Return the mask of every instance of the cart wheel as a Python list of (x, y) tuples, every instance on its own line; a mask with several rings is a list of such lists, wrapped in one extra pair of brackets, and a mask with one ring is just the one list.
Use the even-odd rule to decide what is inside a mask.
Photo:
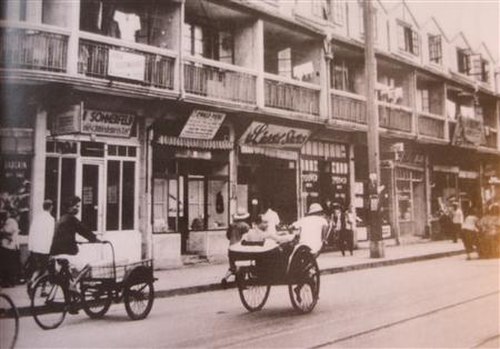
[(264, 285), (256, 284), (256, 278), (252, 274), (250, 270), (242, 270), (236, 274), (236, 281), (239, 293), (240, 299), (242, 303), (247, 310), (251, 312), (257, 311), (262, 309), (266, 302), (268, 298), (270, 291), (271, 285)]
[(126, 284), (124, 292), (124, 302), (127, 313), (131, 320), (140, 320), (146, 318), (150, 312), (152, 308), (154, 299), (154, 289), (152, 281), (139, 281), (137, 282), (133, 282)]
[(31, 312), (36, 323), (44, 330), (53, 329), (57, 328), (64, 320), (67, 310), (67, 303), (68, 297), (61, 281), (55, 277), (47, 275), (39, 278), (33, 287), (31, 298)]
[(19, 315), (18, 311), (10, 297), (4, 294), (0, 294), (0, 328), (2, 334), (0, 338), (0, 348), (4, 348), (9, 349), (14, 348), (16, 343), (19, 331)]
[(320, 270), (314, 257), (309, 254), (301, 254), (297, 259), (293, 265), (296, 274), (291, 278), (288, 286), (290, 299), (293, 307), (298, 312), (303, 314), (311, 312), (316, 305), (319, 298), (320, 280)]
[(113, 299), (113, 295), (111, 290), (101, 285), (85, 285), (81, 287), (82, 305), (84, 311), (90, 318), (95, 319), (100, 319), (106, 314), (110, 307)]

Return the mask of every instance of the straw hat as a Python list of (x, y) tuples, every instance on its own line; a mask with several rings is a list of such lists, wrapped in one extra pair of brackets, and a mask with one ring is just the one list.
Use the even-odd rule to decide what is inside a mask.
[(241, 208), (238, 208), (236, 213), (234, 214), (233, 215), (233, 220), (235, 221), (239, 221), (248, 219), (250, 216), (250, 215), (245, 209), (240, 207)]

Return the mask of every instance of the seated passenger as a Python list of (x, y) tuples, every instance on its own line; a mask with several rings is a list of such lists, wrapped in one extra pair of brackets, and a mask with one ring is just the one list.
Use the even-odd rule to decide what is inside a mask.
[(292, 241), (294, 237), (293, 235), (285, 235), (283, 236), (276, 233), (272, 233), (268, 231), (268, 222), (263, 214), (257, 215), (257, 217), (251, 230), (243, 236), (243, 240), (250, 242), (261, 242), (267, 239), (274, 240), (276, 243), (281, 244), (287, 242)]

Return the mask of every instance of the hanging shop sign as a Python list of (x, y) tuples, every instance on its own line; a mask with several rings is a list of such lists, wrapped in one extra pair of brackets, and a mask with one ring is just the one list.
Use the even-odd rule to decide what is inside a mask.
[(82, 116), (81, 127), (81, 131), (82, 133), (120, 137), (130, 137), (131, 131), (135, 121), (135, 115), (133, 114), (116, 112), (85, 109)]
[(452, 141), (452, 145), (467, 145), (478, 146), (485, 143), (485, 134), (483, 122), (480, 120), (461, 116), (458, 118), (457, 123)]
[(70, 134), (79, 133), (81, 128), (81, 120), (82, 104), (80, 103), (78, 104), (70, 105), (58, 110), (52, 115), (51, 130), (52, 135), (63, 135)]
[(110, 49), (109, 54), (108, 75), (110, 76), (127, 79), (143, 81), (145, 77), (145, 73), (146, 59), (144, 55), (128, 52)]
[(194, 109), (179, 136), (179, 137), (184, 138), (205, 139), (209, 140), (214, 138), (217, 132), (221, 126), (225, 118), (226, 114), (224, 113), (202, 110)]
[(265, 146), (283, 148), (291, 148), (300, 149), (310, 136), (311, 131), (303, 129), (283, 126), (254, 121), (245, 132), (240, 139), (240, 143), (243, 145), (252, 146)]

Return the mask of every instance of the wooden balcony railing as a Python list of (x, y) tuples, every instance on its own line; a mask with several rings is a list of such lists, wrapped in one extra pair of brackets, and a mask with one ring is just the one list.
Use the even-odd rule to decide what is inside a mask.
[(175, 62), (175, 55), (172, 53), (166, 53), (166, 50), (139, 44), (130, 43), (120, 40), (87, 33), (82, 33), (79, 43), (78, 64), (78, 73), (87, 76), (135, 83), (163, 89), (174, 89)]
[(380, 127), (392, 130), (400, 131), (405, 132), (412, 132), (412, 112), (410, 108), (398, 105), (395, 105), (382, 102), (378, 102), (379, 116), (379, 123)]
[(186, 92), (191, 94), (223, 100), (248, 104), (256, 104), (256, 73), (246, 69), (228, 64), (197, 57), (188, 57), (184, 63), (184, 87)]
[(0, 65), (2, 68), (35, 70), (53, 72), (66, 72), (67, 68), (67, 55), (69, 34), (62, 29), (43, 25), (31, 25), (27, 23), (10, 23), (1, 22), (0, 27)]
[(331, 117), (335, 120), (340, 120), (354, 123), (359, 124), (367, 124), (366, 115), (366, 99), (362, 96), (357, 95), (350, 93), (334, 90), (331, 94)]
[(293, 80), (270, 74), (266, 74), (265, 77), (264, 96), (265, 94), (264, 102), (266, 107), (269, 107), (297, 112), (306, 114), (319, 115), (319, 103), (320, 87), (316, 85)]
[(443, 140), (446, 138), (445, 131), (445, 120), (440, 116), (427, 113), (423, 112), (418, 112), (418, 134), (429, 137)]

